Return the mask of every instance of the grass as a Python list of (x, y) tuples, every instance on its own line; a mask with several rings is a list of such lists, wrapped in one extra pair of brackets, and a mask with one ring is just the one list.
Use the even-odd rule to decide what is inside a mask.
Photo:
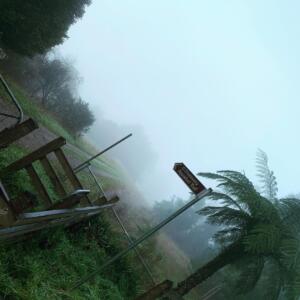
[(87, 275), (98, 266), (102, 264), (111, 256), (118, 252), (117, 240), (112, 233), (107, 222), (101, 218), (94, 218), (83, 223), (80, 227), (76, 226), (67, 231), (59, 228), (41, 232), (25, 243), (20, 243), (0, 248), (0, 297), (7, 299), (24, 299), (29, 300), (52, 299), (116, 299), (132, 299), (136, 296), (138, 279), (131, 268), (131, 256), (120, 260), (116, 264), (112, 265), (102, 274), (97, 275), (93, 280), (72, 291), (69, 290), (79, 279)]
[[(0, 246), (0, 299), (22, 299), (26, 300), (53, 299), (132, 299), (137, 294), (139, 280), (131, 268), (133, 258), (130, 256), (109, 267), (104, 273), (96, 276), (94, 280), (71, 292), (68, 289), (80, 278), (87, 275), (92, 270), (104, 263), (109, 257), (119, 252), (120, 242), (120, 236), (112, 230), (104, 215), (92, 218), (77, 225), (70, 229), (59, 228), (44, 230), (34, 235), (23, 243)], [(5, 177), (3, 181), (12, 198), (25, 190), (34, 193), (26, 172), (16, 172)], [(0, 169), (26, 154), (25, 150), (17, 146), (12, 146), (0, 152)], [(39, 168), (35, 166), (46, 188), (50, 194), (54, 195), (54, 189), (47, 177)]]
[[(122, 247), (126, 247), (128, 243), (120, 229), (118, 224), (113, 224), (110, 213), (105, 213), (110, 219), (110, 225), (101, 218), (96, 218), (82, 225), (73, 232), (64, 230), (60, 228), (40, 232), (26, 242), (0, 248), (0, 298), (11, 299), (107, 299), (133, 299), (137, 293), (145, 291), (149, 286), (149, 280), (144, 270), (132, 253), (126, 258), (121, 260), (106, 270), (93, 281), (72, 292), (67, 291), (71, 284), (94, 269), (96, 265), (100, 265), (111, 256), (119, 252)], [(159, 281), (168, 278), (177, 280), (187, 273), (188, 263), (176, 246), (161, 239), (152, 239), (143, 245), (141, 251), (151, 266), (156, 265), (154, 272)], [(30, 99), (22, 89), (13, 82), (8, 82), (23, 108), (26, 115), (30, 116), (57, 135), (65, 137), (67, 141), (90, 155), (94, 155), (98, 150), (84, 138), (76, 139), (66, 130), (59, 123), (52, 115)], [(125, 172), (113, 161), (102, 156), (93, 162), (94, 168), (111, 176), (104, 177), (97, 175), (104, 188), (110, 190), (117, 186), (128, 185)], [(9, 175), (4, 181), (11, 195), (16, 195), (23, 191), (33, 191), (26, 172), (21, 172)], [(25, 155), (26, 151), (20, 147), (13, 146), (0, 152), (0, 168)], [(53, 199), (57, 198), (52, 185), (40, 166), (36, 164), (35, 166), (46, 188)], [(88, 159), (83, 153), (73, 148), (64, 149), (70, 155), (81, 161)], [(91, 181), (85, 173), (80, 172), (78, 176), (85, 187), (93, 190)], [(135, 218), (127, 217), (131, 227), (148, 213), (144, 212)], [(5, 96), (0, 87), (0, 97)], [(128, 215), (128, 206), (126, 210)]]

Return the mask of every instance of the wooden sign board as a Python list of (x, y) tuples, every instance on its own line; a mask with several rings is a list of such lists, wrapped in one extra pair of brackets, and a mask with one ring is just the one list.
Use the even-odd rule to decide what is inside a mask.
[(205, 187), (191, 171), (186, 167), (184, 163), (175, 163), (173, 170), (174, 168), (174, 170), (185, 183), (190, 189), (193, 193), (198, 194), (202, 191), (206, 189)]

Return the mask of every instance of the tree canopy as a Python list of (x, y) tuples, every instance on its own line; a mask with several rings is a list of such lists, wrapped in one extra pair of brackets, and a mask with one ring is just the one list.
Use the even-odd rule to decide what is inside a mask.
[(43, 53), (55, 46), (63, 42), (67, 35), (68, 30), (71, 25), (83, 16), (86, 5), (90, 4), (91, 0), (25, 0), (0, 0), (0, 42), (4, 47), (22, 55), (31, 56), (38, 53)]

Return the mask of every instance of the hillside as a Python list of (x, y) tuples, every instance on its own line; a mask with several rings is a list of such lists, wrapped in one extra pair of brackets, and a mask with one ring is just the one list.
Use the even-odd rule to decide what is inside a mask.
[[(58, 290), (64, 290), (68, 282), (74, 280), (88, 271), (91, 267), (91, 259), (97, 260), (100, 253), (102, 257), (96, 264), (100, 265), (104, 258), (118, 252), (128, 245), (123, 233), (110, 212), (106, 212), (103, 220), (96, 220), (83, 229), (78, 229), (81, 234), (82, 240), (78, 245), (72, 232), (64, 232), (58, 229), (48, 232), (42, 232), (34, 237), (30, 250), (22, 243), (18, 243), (17, 250), (24, 252), (25, 260), (8, 261), (16, 250), (9, 246), (4, 252), (0, 263), (3, 267), (2, 287), (5, 281), (11, 281), (11, 286), (5, 288), (4, 294), (18, 297), (26, 290), (25, 299), (39, 299), (41, 293), (60, 299), (59, 293), (69, 294)], [(2, 166), (45, 144), (60, 135), (66, 138), (68, 143), (64, 148), (66, 154), (72, 166), (76, 166), (100, 150), (83, 138), (75, 138), (60, 125), (59, 121), (37, 104), (16, 84), (10, 81), (13, 90), (25, 112), (25, 118), (31, 117), (39, 122), (39, 129), (21, 139), (13, 146), (1, 152), (0, 157)], [(104, 156), (97, 159), (92, 165), (94, 171), (109, 198), (117, 194), (121, 200), (116, 209), (123, 220), (130, 234), (134, 237), (140, 236), (144, 230), (149, 229), (148, 208), (141, 193), (137, 190), (131, 180), (113, 160), (108, 159)], [(158, 283), (166, 278), (176, 281), (182, 279), (191, 272), (189, 260), (166, 235), (160, 234), (144, 244), (141, 248), (141, 252), (148, 263)], [(98, 295), (109, 295), (102, 299), (117, 299), (126, 298), (131, 299), (134, 293), (139, 293), (149, 288), (151, 284), (144, 270), (135, 256), (131, 254), (124, 262), (124, 273), (132, 272), (132, 277), (124, 279), (122, 274), (103, 273), (103, 277), (96, 277), (102, 282), (100, 291), (96, 289), (94, 285), (89, 285), (89, 299), (97, 299)], [(63, 285), (58, 289), (59, 281), (50, 281), (44, 285), (37, 287), (56, 271), (47, 268), (52, 263), (59, 263), (64, 271), (58, 277)], [(13, 109), (8, 102), (4, 92), (0, 88), (0, 111), (14, 114)], [(87, 172), (82, 172), (78, 175), (85, 187), (91, 189), (91, 195), (96, 196), (95, 186), (91, 182)], [(31, 275), (23, 283), (19, 281), (19, 273), (21, 269), (26, 270)], [(88, 236), (97, 229), (101, 231), (101, 235), (96, 231), (95, 243), (86, 244)], [(9, 125), (10, 120), (3, 118), (0, 122), (0, 131)], [(88, 254), (90, 258), (81, 262), (83, 269), (79, 270), (76, 266), (76, 261), (81, 260)], [(79, 292), (68, 296), (81, 298), (87, 295), (83, 290)], [(69, 255), (74, 249), (77, 256), (71, 257), (69, 261), (64, 261), (64, 255)], [(9, 274), (7, 267), (16, 268), (17, 276)], [(38, 272), (32, 268), (39, 268), (43, 273)], [(129, 282), (123, 286), (122, 279)], [(45, 255), (50, 258), (45, 260)]]

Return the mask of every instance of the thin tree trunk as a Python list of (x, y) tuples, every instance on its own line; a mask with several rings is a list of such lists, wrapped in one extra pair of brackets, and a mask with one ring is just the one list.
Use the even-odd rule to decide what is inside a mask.
[(177, 284), (177, 286), (174, 290), (180, 295), (184, 295), (188, 293), (192, 289), (207, 279), (220, 269), (229, 264), (240, 258), (240, 257), (244, 255), (244, 251), (242, 243), (239, 241), (234, 243), (223, 250), (220, 254), (210, 261), (184, 280)]
[(173, 282), (169, 280), (165, 280), (165, 281), (153, 287), (149, 290), (134, 300), (151, 300), (156, 299), (168, 292), (172, 287), (173, 286)]

